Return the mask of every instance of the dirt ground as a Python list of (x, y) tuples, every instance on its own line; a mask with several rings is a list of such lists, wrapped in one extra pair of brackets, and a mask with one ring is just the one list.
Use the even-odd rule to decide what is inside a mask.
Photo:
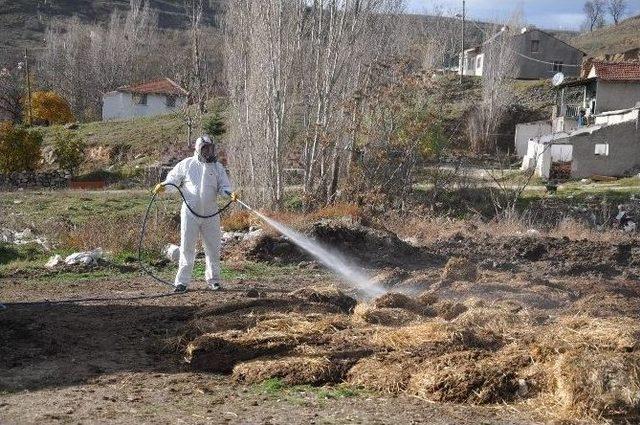
[[(376, 267), (368, 271), (391, 293), (376, 299), (364, 298), (321, 269), (280, 237), (267, 235), (246, 245), (226, 248), (226, 269), (240, 268), (241, 263), (271, 264), (261, 278), (230, 277), (223, 292), (207, 292), (200, 281), (188, 294), (165, 296), (167, 289), (125, 268), (110, 268), (102, 275), (67, 274), (58, 279), (39, 269), (5, 274), (0, 280), (0, 299), (8, 308), (0, 312), (0, 423), (199, 423), (274, 424), (443, 424), (636, 423), (640, 409), (640, 326), (636, 325), (640, 308), (640, 247), (635, 240), (608, 243), (541, 236), (491, 237), (466, 235), (411, 245), (391, 233), (350, 224), (333, 223), (313, 226), (314, 237)], [(83, 296), (100, 300), (68, 303), (57, 301)], [(341, 288), (320, 291), (330, 285)]]
[[(306, 285), (308, 281), (290, 278), (267, 284), (256, 282), (230, 282), (225, 292), (213, 293), (200, 289), (184, 295), (132, 301), (106, 301), (71, 304), (28, 304), (37, 300), (87, 296), (96, 297), (117, 297), (154, 294), (165, 291), (145, 278), (121, 280), (112, 278), (80, 283), (71, 281), (52, 285), (29, 285), (25, 279), (11, 278), (0, 282), (0, 299), (8, 304), (8, 309), (0, 313), (0, 420), (3, 424), (46, 423), (155, 423), (308, 424), (377, 423), (490, 424), (541, 423), (535, 415), (504, 406), (478, 407), (453, 404), (438, 404), (409, 396), (391, 396), (369, 392), (343, 392), (333, 387), (320, 388), (304, 387), (275, 390), (264, 385), (246, 385), (233, 382), (227, 375), (194, 371), (168, 343), (200, 310), (225, 307), (228, 312), (251, 300), (246, 291), (257, 287), (265, 296), (274, 297)], [(251, 316), (251, 308), (242, 313)]]

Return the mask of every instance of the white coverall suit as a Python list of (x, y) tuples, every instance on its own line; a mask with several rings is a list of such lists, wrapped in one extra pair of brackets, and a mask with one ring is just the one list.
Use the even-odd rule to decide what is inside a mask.
[[(200, 151), (205, 142), (201, 139), (197, 139), (194, 156), (185, 159), (178, 163), (168, 174), (163, 183), (172, 183), (180, 187), (187, 201), (193, 210), (201, 215), (209, 215), (217, 212), (217, 194), (227, 194), (232, 192), (228, 176), (222, 164), (218, 162), (206, 163), (201, 158)], [(206, 219), (197, 217), (191, 213), (183, 202), (181, 209), (181, 238), (179, 266), (174, 285), (181, 284), (187, 286), (190, 282), (195, 260), (197, 238), (201, 234), (205, 252), (205, 278), (208, 284), (220, 283), (220, 258), (221, 236), (220, 219), (219, 215)], [(168, 185), (167, 190), (176, 190)]]

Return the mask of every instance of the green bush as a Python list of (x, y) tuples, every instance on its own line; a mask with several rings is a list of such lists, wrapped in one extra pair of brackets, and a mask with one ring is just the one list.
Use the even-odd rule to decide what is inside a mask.
[(75, 175), (79, 167), (82, 163), (84, 159), (86, 144), (76, 133), (67, 130), (59, 129), (53, 134), (54, 152), (57, 158), (57, 161), (61, 169), (71, 172), (72, 175)]
[(226, 127), (224, 122), (224, 118), (219, 110), (215, 110), (213, 113), (205, 117), (203, 124), (203, 129), (207, 135), (214, 136), (214, 137), (223, 135), (226, 131)]
[(38, 168), (41, 158), (41, 149), (43, 137), (40, 132), (16, 126), (9, 122), (0, 123), (0, 172), (32, 171)]

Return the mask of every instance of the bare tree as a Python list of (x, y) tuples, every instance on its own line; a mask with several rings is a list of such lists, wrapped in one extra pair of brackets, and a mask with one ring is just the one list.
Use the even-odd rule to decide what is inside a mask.
[(353, 138), (342, 130), (350, 118), (347, 113), (346, 104), (351, 95), (366, 78), (372, 63), (389, 52), (391, 32), (396, 26), (398, 12), (402, 3), (398, 0), (316, 0), (312, 2), (301, 0), (242, 0), (231, 3), (227, 16), (227, 72), (232, 110), (230, 142), (236, 155), (231, 159), (235, 174), (245, 180), (243, 186), (252, 188), (256, 200), (276, 204), (281, 202), (283, 194), (283, 165), (287, 154), (298, 149), (302, 151), (302, 166), (304, 170), (304, 189), (306, 198), (322, 202), (333, 199), (340, 176), (344, 175), (343, 159)]
[(586, 17), (585, 27), (590, 31), (604, 26), (605, 0), (591, 0), (585, 2), (583, 9)]
[(345, 137), (341, 129), (347, 124), (344, 103), (360, 84), (367, 82), (372, 64), (394, 54), (394, 41), (399, 21), (399, 15), (404, 5), (402, 1), (390, 0), (325, 0), (314, 1), (311, 11), (313, 18), (311, 30), (307, 42), (305, 64), (310, 78), (303, 90), (303, 94), (308, 101), (303, 108), (304, 138), (303, 160), (304, 168), (304, 191), (307, 199), (329, 202), (333, 199), (342, 159), (346, 150), (352, 148), (353, 138)]
[[(510, 82), (511, 82), (516, 55), (516, 51), (513, 44), (514, 40), (514, 34), (513, 30), (505, 26), (483, 45), (484, 63), (481, 86), (482, 90), (482, 98), (480, 102), (472, 112), (467, 125), (467, 133), (473, 150), (478, 153), (485, 152), (493, 152), (496, 147), (496, 131), (508, 110), (509, 105), (513, 102), (514, 94)], [(513, 23), (511, 28), (518, 28), (518, 24)]]
[(0, 69), (0, 121), (4, 116), (15, 122), (20, 122), (22, 113), (22, 99), (24, 95), (24, 72), (21, 64), (12, 69), (6, 68)]
[(101, 94), (122, 86), (166, 75), (175, 76), (178, 70), (183, 69), (182, 50), (177, 43), (170, 44), (169, 37), (161, 37), (158, 28), (158, 15), (150, 6), (148, 1), (140, 0), (130, 0), (129, 11), (114, 10), (107, 26), (87, 25), (74, 18), (66, 22), (53, 22), (47, 30), (45, 37), (46, 46), (38, 61), (38, 75), (41, 85), (55, 90), (60, 93), (69, 101), (76, 116), (84, 120), (98, 117), (101, 106)]
[(607, 10), (611, 16), (615, 24), (617, 25), (622, 17), (623, 17), (626, 11), (627, 7), (627, 0), (608, 0), (607, 5)]

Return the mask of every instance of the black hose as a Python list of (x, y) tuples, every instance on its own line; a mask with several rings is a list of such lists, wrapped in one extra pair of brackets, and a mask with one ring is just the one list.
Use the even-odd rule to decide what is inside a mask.
[[(156, 198), (157, 194), (154, 192), (145, 212), (142, 223), (141, 230), (138, 242), (138, 262), (140, 269), (156, 281), (163, 284), (173, 287), (173, 283), (165, 280), (153, 274), (151, 270), (145, 266), (142, 260), (142, 250), (143, 242), (150, 210)], [(200, 215), (193, 210), (187, 201), (180, 187), (172, 183), (165, 183), (164, 186), (172, 186), (176, 188), (182, 198), (185, 205), (192, 214), (200, 218), (211, 218), (220, 214), (228, 208), (232, 204), (233, 200), (230, 201), (223, 207), (216, 212), (210, 215)]]
[[(79, 298), (51, 301), (47, 300), (41, 301), (10, 303), (4, 305), (0, 303), (0, 311), (6, 309), (8, 305), (50, 305), (72, 303), (82, 302), (103, 301), (138, 300), (160, 298), (184, 294), (182, 293), (169, 292), (165, 293), (148, 295), (141, 295), (129, 297), (103, 297), (105, 298), (95, 297)], [(142, 248), (149, 215), (152, 206), (157, 196), (154, 192), (144, 214), (138, 244), (138, 261), (140, 269), (156, 281), (165, 285), (173, 287), (173, 283), (165, 280), (153, 274), (151, 270), (145, 266), (142, 260)], [(180, 187), (172, 183), (166, 183), (165, 186), (172, 186), (176, 188), (180, 194), (186, 206), (191, 213), (200, 218), (211, 218), (220, 214), (224, 211), (232, 204), (233, 200), (229, 201), (226, 205), (213, 214), (207, 215), (201, 215), (195, 212), (188, 203)]]

